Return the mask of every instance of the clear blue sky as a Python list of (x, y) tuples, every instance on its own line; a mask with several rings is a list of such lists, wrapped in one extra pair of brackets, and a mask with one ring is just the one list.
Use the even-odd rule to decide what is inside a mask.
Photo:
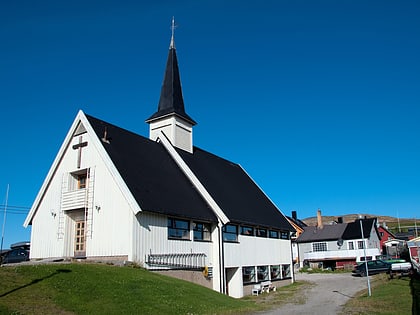
[[(0, 103), (1, 107), (0, 206), (5, 203), (7, 185), (10, 184), (4, 245), (30, 238), (30, 228), (24, 229), (22, 224), (78, 110), (148, 137), (148, 125), (143, 121), (156, 111), (169, 46), (171, 17), (175, 16), (177, 26), (175, 38), (187, 113), (199, 123), (194, 130), (194, 145), (241, 164), (286, 215), (296, 209), (300, 218), (314, 216), (319, 207), (326, 216), (357, 213), (419, 218), (420, 210), (420, 1), (311, 1), (128, 1), (3, 1), (0, 5)], [(0, 222), (3, 223), (3, 206), (0, 212)]]

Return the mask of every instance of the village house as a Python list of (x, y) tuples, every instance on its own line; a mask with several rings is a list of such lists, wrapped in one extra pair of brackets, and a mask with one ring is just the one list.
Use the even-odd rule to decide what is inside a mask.
[(349, 223), (344, 223), (341, 217), (332, 224), (324, 224), (322, 220), (321, 211), (317, 211), (317, 226), (306, 226), (303, 232), (297, 240), (300, 260), (300, 267), (306, 266), (335, 269), (336, 268), (351, 268), (355, 263), (364, 261), (365, 256), (367, 260), (374, 260), (380, 256), (380, 237), (377, 229), (376, 218), (362, 218)]
[(269, 282), (274, 286), (290, 283), (293, 279), (290, 235), (294, 229), (283, 214), (240, 165), (194, 146), (193, 141), (193, 128), (197, 123), (185, 112), (173, 32), (157, 111), (146, 120), (150, 127), (150, 134), (147, 138), (79, 111), (71, 126), (24, 222), (25, 227), (32, 225), (30, 259), (69, 259), (134, 263), (150, 270), (154, 270), (195, 282), (236, 298), (249, 294), (256, 283)]

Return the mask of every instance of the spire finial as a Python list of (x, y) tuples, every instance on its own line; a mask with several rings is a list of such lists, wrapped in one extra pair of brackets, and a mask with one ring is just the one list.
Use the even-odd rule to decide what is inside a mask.
[(174, 37), (175, 28), (176, 28), (174, 16), (172, 18), (171, 28), (172, 34), (171, 38), (170, 47), (168, 48), (173, 49), (175, 48)]

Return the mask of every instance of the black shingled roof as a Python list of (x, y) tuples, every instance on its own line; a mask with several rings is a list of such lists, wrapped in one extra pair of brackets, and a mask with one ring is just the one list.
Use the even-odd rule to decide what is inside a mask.
[[(374, 225), (376, 230), (376, 227), (376, 218), (367, 218), (363, 219), (357, 219), (353, 222), (348, 223), (346, 229), (343, 234), (343, 239), (346, 240), (357, 239), (362, 238), (362, 235), (360, 225), (360, 220), (362, 220), (363, 233), (365, 238), (369, 238), (371, 233), (372, 226)], [(379, 234), (377, 230), (375, 231), (378, 233)]]
[(319, 228), (315, 226), (308, 226), (304, 228), (304, 232), (301, 234), (297, 240), (297, 243), (302, 243), (322, 241), (328, 241), (337, 240), (341, 238), (348, 224), (344, 223), (343, 224), (323, 225), (323, 227)]
[(204, 185), (210, 194), (215, 200), (230, 220), (234, 223), (260, 225), (265, 227), (293, 231), (295, 230), (291, 225), (264, 193), (254, 182), (239, 165), (219, 157), (196, 147), (195, 146), (192, 154), (182, 150), (177, 150), (187, 164)]
[[(106, 151), (142, 210), (168, 215), (217, 222), (216, 216), (173, 160), (162, 144), (150, 140), (146, 138), (90, 116), (86, 115), (95, 132), (100, 140), (103, 136), (106, 128), (108, 143), (102, 142)], [(192, 170), (216, 202), (222, 209), (232, 223), (258, 225), (263, 227), (294, 231), (294, 229), (276, 207), (239, 165), (195, 147), (193, 154), (180, 150), (176, 150)]]
[(192, 125), (196, 125), (196, 123), (185, 111), (180, 77), (177, 59), (176, 50), (172, 47), (169, 51), (164, 77), (161, 90), (160, 98), (158, 106), (158, 111), (151, 116), (145, 121), (149, 122), (155, 119), (166, 116), (170, 114), (175, 114), (190, 122)]
[(217, 222), (216, 216), (175, 163), (162, 145), (146, 138), (90, 116), (86, 115), (95, 132), (100, 140), (103, 136), (106, 128), (108, 143), (102, 142), (105, 149), (123, 179), (142, 210), (169, 215), (203, 220), (213, 222)]

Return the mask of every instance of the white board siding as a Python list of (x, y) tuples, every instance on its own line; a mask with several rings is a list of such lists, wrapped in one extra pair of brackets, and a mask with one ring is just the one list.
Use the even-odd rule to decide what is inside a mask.
[(194, 253), (204, 253), (206, 256), (206, 264), (212, 260), (212, 249), (213, 243), (209, 242), (193, 241), (193, 235), (191, 230), (190, 240), (176, 240), (168, 239), (167, 216), (150, 213), (143, 211), (137, 215), (133, 225), (133, 240), (134, 250), (133, 260), (141, 264), (145, 263), (149, 254), (178, 254), (183, 253), (187, 254)]
[(275, 239), (250, 236), (245, 236), (239, 235), (239, 243), (230, 243), (226, 242), (224, 245), (225, 263), (225, 268), (232, 267), (267, 265), (286, 264), (291, 264), (291, 245), (290, 240)]
[[(73, 233), (72, 235), (74, 221), (68, 217), (69, 212), (64, 211), (65, 223), (63, 230), (67, 234), (60, 240), (57, 236), (58, 231), (59, 213), (61, 209), (62, 177), (72, 172), (88, 168), (95, 168), (94, 197), (92, 208), (92, 236), (86, 238), (86, 256), (118, 256), (131, 254), (131, 230), (128, 228), (131, 224), (133, 213), (128, 204), (92, 143), (89, 134), (83, 133), (83, 140), (88, 142), (87, 146), (82, 149), (82, 156), (80, 169), (77, 168), (77, 161), (78, 151), (73, 149), (73, 145), (79, 143), (79, 137), (73, 138), (65, 150), (63, 155), (40, 202), (32, 221), (31, 252), (31, 258), (67, 257), (73, 255)], [(99, 211), (94, 206), (100, 206)], [(56, 213), (55, 218), (51, 213)]]
[(126, 255), (131, 256), (131, 230), (130, 228), (133, 214), (126, 200), (108, 171), (104, 163), (99, 158), (94, 160), (97, 162), (95, 169), (95, 177), (94, 200), (92, 212), (92, 237), (87, 239), (87, 256), (122, 256)]

